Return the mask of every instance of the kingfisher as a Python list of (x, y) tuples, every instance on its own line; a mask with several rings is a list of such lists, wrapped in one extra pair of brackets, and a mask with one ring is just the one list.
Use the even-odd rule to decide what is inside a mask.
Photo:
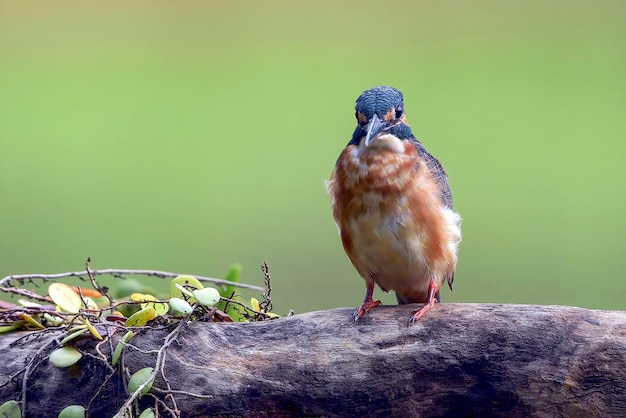
[(327, 184), (332, 206), (333, 217), (337, 225), (344, 249), (355, 268), (366, 283), (365, 301), (354, 313), (354, 321), (382, 303), (373, 299), (375, 284), (386, 292), (393, 290), (399, 304), (421, 303), (409, 319), (410, 324), (422, 318), (441, 298), (440, 288), (446, 280), (451, 290), (456, 269), (458, 249), (461, 239), (461, 217), (455, 210), (446, 172), (438, 160), (429, 153), (413, 134), (405, 114), (403, 94), (391, 86), (377, 86), (363, 92), (356, 101), (355, 113), (357, 124), (351, 139), (337, 160), (331, 178)]

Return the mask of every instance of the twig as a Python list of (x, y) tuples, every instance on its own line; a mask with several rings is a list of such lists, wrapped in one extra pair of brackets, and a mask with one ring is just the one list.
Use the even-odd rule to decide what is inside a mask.
[(154, 405), (154, 409), (156, 412), (156, 416), (158, 417), (165, 416), (160, 414), (159, 413), (159, 405), (163, 410), (164, 412), (168, 412), (171, 416), (175, 418), (179, 418), (180, 416), (180, 411), (175, 411), (171, 408), (162, 400), (153, 394), (148, 392), (147, 396), (149, 396), (153, 398), (155, 402)]
[[(74, 277), (82, 279), (90, 273), (94, 276), (103, 275), (109, 275), (120, 278), (126, 275), (143, 275), (151, 277), (166, 278), (174, 278), (184, 274), (178, 273), (154, 270), (115, 269), (104, 269), (102, 270), (97, 270), (73, 272), (68, 272), (52, 274), (27, 274), (6, 276), (0, 280), (0, 291), (6, 291), (11, 288), (10, 283), (14, 280), (26, 280), (39, 279), (44, 281), (49, 280)], [(194, 277), (202, 282), (210, 282), (219, 285), (230, 286), (262, 292), (266, 290), (259, 286), (234, 282), (226, 280), (190, 274), (190, 276)]]
[[(169, 393), (165, 396), (164, 401), (169, 398), (172, 404), (172, 408), (167, 407), (169, 411), (176, 417), (180, 417), (180, 411), (177, 404), (176, 400), (173, 394)], [(164, 367), (161, 367), (161, 375), (166, 385), (167, 389), (171, 391), (172, 389), (169, 381), (165, 374)], [(163, 357), (163, 364), (165, 364), (165, 358), (168, 353), (164, 352)]]
[(152, 354), (158, 354), (158, 349), (147, 350), (141, 349), (138, 347), (128, 342), (124, 343), (123, 341), (122, 343), (123, 345), (143, 354), (149, 355)]
[[(80, 350), (79, 350), (85, 357), (89, 357), (95, 360), (103, 363), (108, 368), (110, 372), (115, 372), (116, 370), (106, 361), (106, 357), (103, 361), (103, 359), (100, 355), (96, 355), (86, 351)], [(97, 352), (101, 354), (103, 353)]]
[(15, 287), (4, 287), (0, 285), (0, 290), (7, 293), (19, 295), (24, 296), (30, 299), (42, 301), (49, 303), (53, 303), (51, 298), (48, 296), (41, 296), (36, 293), (29, 290)]
[(230, 307), (229, 305), (231, 300), (233, 300), (236, 294), (236, 291), (232, 291), (229, 297), (221, 297), (221, 299), (225, 300), (226, 303), (224, 305), (223, 310), (226, 314), (228, 312)]
[(58, 340), (57, 342), (56, 339), (52, 339), (52, 340), (42, 346), (35, 354), (30, 361), (26, 367), (22, 381), (22, 386), (21, 401), (20, 401), (22, 413), (24, 414), (26, 410), (26, 398), (28, 387), (28, 379), (31, 373), (36, 366), (32, 366), (36, 363), (38, 365), (42, 361), (41, 354), (50, 346), (54, 344), (58, 344)]
[(104, 389), (109, 381), (114, 377), (118, 370), (114, 370), (114, 371), (108, 374), (102, 384), (94, 394), (91, 398), (87, 406), (86, 410), (87, 410), (86, 414), (87, 418), (90, 418), (92, 405), (93, 403), (100, 394)]
[(4, 383), (0, 384), (0, 388), (4, 387), (6, 385), (12, 381), (18, 376), (22, 373), (23, 373), (27, 370), (27, 366), (20, 370), (10, 375)]
[(208, 395), (199, 394), (187, 391), (180, 390), (176, 390), (168, 389), (170, 390), (165, 390), (158, 388), (153, 387), (152, 391), (158, 394), (164, 394), (162, 395), (172, 394), (176, 394), (185, 395), (191, 397), (199, 398), (204, 399), (212, 399), (216, 397), (214, 395), (206, 394)]
[(276, 319), (277, 317), (278, 316), (271, 315), (265, 312), (256, 310), (239, 301), (230, 298), (222, 297), (219, 299), (226, 301), (227, 303), (231, 303), (242, 307), (247, 311), (254, 313), (254, 314), (262, 316), (266, 318)]
[(271, 282), (271, 276), (269, 272), (269, 267), (267, 261), (264, 261), (261, 268), (264, 275), (264, 279), (266, 290), (263, 294), (264, 296), (264, 301), (260, 303), (260, 308), (261, 306), (263, 312), (266, 313), (272, 310), (271, 291), (272, 291)]
[(59, 331), (63, 331), (70, 328), (69, 326), (62, 326), (58, 327), (47, 327), (44, 329), (32, 331), (28, 331), (24, 336), (18, 338), (9, 344), (9, 347), (13, 348), (14, 347), (27, 342), (33, 340), (40, 338), (43, 334), (55, 333)]
[(47, 309), (35, 307), (18, 307), (16, 308), (8, 309), (4, 310), (0, 310), (0, 318), (9, 317), (13, 316), (17, 314), (24, 313), (31, 315), (35, 315), (47, 313), (53, 315), (66, 317), (70, 314), (55, 311), (54, 309)]
[[(115, 371), (115, 368), (110, 365), (108, 357), (100, 350), (100, 346), (106, 344), (108, 341), (110, 345), (110, 339), (107, 334), (107, 338), (106, 338), (98, 343), (96, 345), (94, 349), (98, 354), (98, 358), (103, 361), (108, 369), (113, 372)], [(110, 352), (112, 356), (113, 350), (110, 351)]]
[(169, 347), (176, 339), (187, 323), (189, 315), (181, 320), (175, 329), (166, 336), (163, 344), (158, 351), (157, 358), (154, 369), (148, 379), (135, 390), (126, 400), (115, 415), (115, 417), (123, 417), (125, 413), (129, 410), (134, 400), (140, 397), (141, 393), (147, 386), (155, 381), (157, 374), (161, 372), (164, 365), (166, 355), (166, 351)]
[(96, 282), (95, 277), (91, 270), (91, 259), (89, 256), (86, 261), (86, 265), (85, 265), (88, 276), (94, 289), (99, 292), (107, 298), (109, 302), (109, 309), (113, 304), (113, 298), (109, 295), (107, 287), (102, 287)]

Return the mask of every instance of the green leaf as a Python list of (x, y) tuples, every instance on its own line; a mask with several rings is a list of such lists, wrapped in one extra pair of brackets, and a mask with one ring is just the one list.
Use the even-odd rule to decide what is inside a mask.
[(209, 287), (209, 288), (194, 290), (193, 295), (199, 304), (205, 306), (213, 306), (217, 304), (220, 300), (220, 295), (217, 289)]
[(21, 411), (20, 404), (14, 400), (10, 400), (0, 405), (0, 418), (21, 418)]
[(139, 418), (155, 418), (155, 415), (152, 409), (151, 408), (147, 408), (149, 409), (145, 409), (140, 415)]
[(156, 302), (157, 298), (150, 294), (137, 293), (133, 293), (130, 297), (132, 301), (145, 302), (141, 304), (141, 308), (151, 307), (155, 309), (157, 316), (161, 315), (165, 315), (169, 311), (169, 307), (167, 303)]
[(126, 343), (132, 338), (134, 334), (133, 331), (129, 331), (119, 340), (117, 345), (114, 351), (112, 358), (112, 365), (114, 366), (117, 364), (122, 353)]
[(56, 316), (53, 316), (47, 313), (44, 313), (43, 316), (44, 319), (48, 322), (54, 326), (57, 326), (63, 323), (65, 321), (61, 318)]
[(51, 353), (49, 357), (49, 361), (55, 366), (61, 368), (69, 367), (77, 362), (83, 356), (80, 352), (72, 347), (66, 346), (55, 350)]
[(125, 325), (127, 327), (138, 326), (144, 326), (150, 321), (156, 318), (156, 312), (154, 308), (150, 306), (142, 309), (136, 312), (127, 319)]
[(87, 318), (84, 318), (84, 323), (89, 331), (91, 332), (91, 334), (99, 340), (103, 340), (103, 338), (96, 329)]
[[(184, 294), (177, 285), (182, 286), (189, 286), (192, 288), (188, 289), (190, 292), (194, 290), (193, 288), (198, 289), (203, 289), (204, 287), (200, 281), (194, 277), (186, 275), (176, 277), (170, 282), (170, 286), (169, 293), (170, 298), (182, 298)], [(193, 297), (189, 298), (189, 303), (195, 303), (196, 301)]]
[(187, 315), (193, 312), (193, 308), (191, 306), (188, 302), (182, 299), (173, 297), (172, 299), (171, 297), (169, 303), (171, 308), (175, 313), (179, 313), (185, 315)]
[(129, 394), (132, 394), (145, 384), (140, 393), (144, 395), (149, 392), (152, 387), (152, 383), (151, 379), (154, 368), (148, 367), (140, 370), (134, 373), (130, 378), (128, 384), (128, 388)]
[[(245, 321), (245, 317), (241, 313), (235, 306), (234, 304), (230, 304), (228, 310), (224, 309), (226, 305), (227, 301), (220, 301), (216, 307), (227, 314), (236, 322), (241, 322)], [(240, 263), (235, 263), (230, 266), (223, 279), (236, 283), (240, 281), (242, 272), (242, 267)], [(220, 295), (223, 297), (231, 297), (235, 291), (235, 287), (230, 285), (222, 286), (220, 290)], [(233, 299), (244, 303), (244, 301), (239, 294), (234, 294)]]
[(84, 418), (85, 416), (85, 409), (83, 406), (79, 405), (71, 405), (65, 408), (59, 413), (58, 418)]
[(46, 328), (34, 318), (30, 315), (25, 313), (22, 313), (18, 314), (18, 317), (25, 321), (28, 325), (32, 326), (38, 329), (44, 329)]
[(72, 290), (69, 286), (63, 283), (52, 283), (48, 288), (48, 293), (53, 302), (60, 307), (63, 311), (71, 313), (78, 313), (82, 305), (82, 302), (79, 295)]
[(21, 328), (21, 327), (24, 323), (24, 321), (17, 321), (13, 323), (14, 324), (4, 326), (0, 326), (0, 334), (10, 332)]
[(86, 327), (85, 328), (81, 328), (76, 330), (76, 331), (70, 333), (60, 342), (61, 346), (66, 344), (70, 341), (74, 339), (87, 332), (88, 330)]
[[(242, 267), (240, 263), (235, 263), (230, 266), (225, 275), (224, 279), (229, 281), (238, 283), (240, 280), (242, 272)], [(235, 290), (234, 286), (229, 285), (227, 286), (223, 286), (220, 292), (221, 296), (226, 297), (230, 297)]]
[[(174, 284), (179, 291), (180, 289), (181, 294), (188, 296), (190, 298), (194, 297), (193, 296), (192, 292), (188, 290), (183, 286), (177, 283)], [(200, 289), (195, 289), (198, 290), (202, 290)]]

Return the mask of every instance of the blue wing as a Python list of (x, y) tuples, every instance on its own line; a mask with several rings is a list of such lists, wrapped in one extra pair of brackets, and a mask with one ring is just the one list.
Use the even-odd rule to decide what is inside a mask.
[(411, 141), (417, 149), (420, 159), (424, 161), (440, 186), (442, 203), (448, 208), (453, 209), (453, 200), (451, 191), (449, 185), (447, 173), (439, 161), (427, 151), (423, 145), (415, 138), (411, 138)]

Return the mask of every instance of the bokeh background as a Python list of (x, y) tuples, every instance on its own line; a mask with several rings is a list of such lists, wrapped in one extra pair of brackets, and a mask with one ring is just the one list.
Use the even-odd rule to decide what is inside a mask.
[[(394, 1), (348, 1), (0, 2), (0, 275), (82, 270), (86, 256), (94, 258), (93, 268), (148, 268), (220, 277), (234, 261), (244, 265), (242, 281), (261, 285), (261, 261), (268, 260), (273, 278), (275, 311), (281, 314), (360, 304), (365, 288), (342, 250), (323, 184), (354, 128), (354, 100), (366, 88), (385, 83), (404, 91), (408, 117), (415, 133), (449, 172), (457, 209), (465, 219), (454, 293), (442, 292), (446, 301), (562, 304), (605, 309), (626, 309), (625, 251), (626, 247), (626, 3), (619, 1)], [(165, 283), (153, 278), (149, 283), (165, 290)], [(382, 299), (393, 304), (392, 294)]]

